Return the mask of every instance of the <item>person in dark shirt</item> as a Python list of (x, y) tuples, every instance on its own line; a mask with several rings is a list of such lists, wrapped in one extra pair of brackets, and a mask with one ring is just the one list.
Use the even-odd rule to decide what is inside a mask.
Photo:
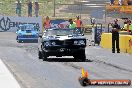
[(28, 7), (28, 17), (32, 17), (32, 4), (31, 0), (28, 0), (28, 5), (27, 3)]
[(110, 5), (113, 5), (114, 4), (114, 0), (110, 0)]
[(114, 24), (112, 24), (112, 29), (113, 27), (112, 32), (112, 53), (115, 53), (115, 43), (116, 41), (116, 45), (117, 53), (120, 53), (119, 42), (119, 30), (121, 29), (119, 24), (116, 22), (118, 22), (117, 18), (115, 21), (114, 19)]
[(39, 5), (38, 0), (35, 0), (34, 8), (35, 10), (35, 16), (38, 17), (39, 9)]
[(19, 16), (21, 16), (21, 1), (20, 0), (16, 0), (16, 14)]

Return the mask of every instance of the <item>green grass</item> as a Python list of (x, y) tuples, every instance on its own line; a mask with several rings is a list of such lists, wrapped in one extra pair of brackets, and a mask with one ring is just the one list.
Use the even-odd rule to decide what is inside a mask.
[[(0, 15), (9, 15), (13, 16), (16, 15), (15, 9), (16, 11), (15, 7), (16, 9), (16, 6), (15, 1), (17, 0), (3, 0), (1, 1), (0, 2)], [(54, 8), (53, 10), (54, 6), (53, 0), (38, 0), (40, 4), (40, 6), (39, 15), (44, 16), (48, 16), (46, 15), (50, 16), (53, 16)], [(27, 16), (27, 3), (26, 5), (27, 1), (28, 0), (21, 0), (22, 2), (22, 13), (21, 11), (22, 15), (23, 16)], [(71, 0), (56, 0), (56, 3), (67, 3), (71, 2)], [(32, 13), (34, 17), (34, 7), (33, 9), (33, 13)], [(35, 0), (31, 0), (33, 1)]]

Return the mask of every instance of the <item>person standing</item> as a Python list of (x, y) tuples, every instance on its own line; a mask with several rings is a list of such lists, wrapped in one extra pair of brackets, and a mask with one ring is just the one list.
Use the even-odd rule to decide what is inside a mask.
[(130, 24), (130, 35), (132, 35), (132, 24)]
[(34, 6), (35, 12), (35, 16), (38, 17), (39, 9), (39, 5), (38, 0), (35, 0), (35, 5)]
[(71, 29), (75, 29), (77, 27), (75, 21), (74, 23), (72, 19), (69, 19), (69, 24), (70, 22), (69, 28)]
[(114, 0), (110, 0), (110, 5), (114, 5)]
[(124, 22), (123, 30), (126, 31), (127, 31), (127, 22)]
[(128, 34), (130, 34), (130, 30), (131, 20), (129, 18), (127, 21), (127, 30)]
[(76, 20), (74, 21), (76, 24), (76, 28), (80, 30), (78, 31), (81, 31), (82, 23), (82, 22), (79, 17), (80, 16), (76, 16)]
[(28, 17), (32, 17), (32, 4), (31, 0), (28, 0), (28, 5), (27, 3), (28, 7)]
[(51, 28), (51, 22), (48, 16), (47, 16), (45, 21), (43, 25), (44, 27), (44, 29), (48, 29)]
[(128, 34), (132, 35), (132, 24), (130, 18), (128, 21)]
[(21, 1), (20, 0), (16, 0), (16, 14), (19, 16), (21, 16)]
[(92, 27), (94, 27), (96, 22), (96, 19), (94, 18), (90, 18)]
[(119, 0), (119, 5), (122, 5), (123, 4), (123, 0)]
[(112, 24), (112, 29), (113, 27), (112, 32), (112, 53), (115, 53), (115, 43), (116, 41), (116, 45), (117, 53), (120, 53), (119, 42), (119, 30), (121, 29), (120, 26), (120, 24), (119, 26), (117, 22), (118, 22), (117, 18), (115, 21), (114, 19), (114, 24)]
[(128, 1), (130, 0), (123, 0), (123, 3), (124, 5), (128, 5)]

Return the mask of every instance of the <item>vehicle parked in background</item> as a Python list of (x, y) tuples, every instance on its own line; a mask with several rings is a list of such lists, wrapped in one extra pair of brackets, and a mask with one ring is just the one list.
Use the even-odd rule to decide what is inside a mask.
[(32, 24), (22, 24), (18, 26), (18, 29), (16, 33), (17, 34), (17, 38), (16, 39), (18, 43), (25, 42), (30, 42), (35, 43), (33, 42), (38, 42), (39, 34), (39, 30)]
[(78, 29), (63, 29), (57, 28), (55, 29), (49, 29), (45, 30), (44, 34), (42, 34), (44, 35), (39, 37), (41, 37), (41, 41), (38, 48), (38, 55), (39, 59), (47, 60), (47, 57), (52, 56), (60, 57), (65, 56), (73, 56), (76, 62), (77, 61), (85, 61), (86, 59), (85, 51), (86, 43), (86, 39), (83, 34), (82, 35)]

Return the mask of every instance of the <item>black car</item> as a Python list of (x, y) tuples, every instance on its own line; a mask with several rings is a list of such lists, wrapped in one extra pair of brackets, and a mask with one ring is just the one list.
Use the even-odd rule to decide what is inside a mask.
[(38, 50), (38, 55), (39, 59), (47, 60), (47, 57), (52, 56), (60, 57), (65, 56), (73, 56), (75, 60), (79, 60), (84, 61), (86, 60), (85, 50), (86, 44), (86, 39), (83, 34), (82, 35), (78, 29), (61, 29), (57, 28), (59, 29), (49, 29), (44, 32), (43, 36), (39, 36), (41, 37), (41, 44), (40, 44), (38, 49), (39, 51)]

